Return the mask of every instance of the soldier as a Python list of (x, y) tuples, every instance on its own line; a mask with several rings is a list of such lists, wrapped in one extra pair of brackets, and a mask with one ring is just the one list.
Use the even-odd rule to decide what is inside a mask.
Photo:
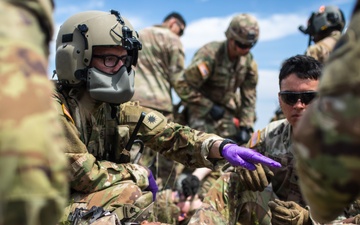
[[(247, 14), (240, 14), (233, 17), (225, 33), (226, 37), (226, 41), (216, 42), (210, 42), (199, 49), (195, 54), (189, 66), (185, 69), (183, 77), (178, 79), (175, 89), (183, 103), (186, 107), (185, 116), (190, 127), (203, 131), (217, 134), (233, 140), (241, 145), (247, 142), (253, 130), (253, 124), (255, 120), (256, 87), (258, 79), (257, 65), (250, 51), (257, 41), (259, 36), (259, 28), (257, 20), (254, 16)], [(202, 181), (200, 192), (201, 197), (219, 176), (219, 171), (210, 172), (204, 168), (201, 173), (208, 173)]]
[(139, 106), (139, 102), (127, 102), (132, 98), (134, 90), (134, 70), (137, 63), (138, 52), (142, 47), (129, 21), (117, 11), (111, 9), (110, 13), (98, 11), (89, 11), (75, 14), (63, 23), (59, 31), (56, 42), (56, 71), (58, 78), (55, 97), (59, 114), (66, 133), (67, 140), (66, 153), (71, 163), (71, 200), (62, 220), (63, 224), (73, 220), (84, 219), (95, 220), (99, 217), (110, 214), (115, 215), (115, 219), (124, 222), (146, 220), (152, 212), (152, 203), (156, 198), (157, 187), (151, 172), (144, 167), (134, 163), (130, 163), (130, 150), (133, 143), (145, 144), (152, 149), (158, 151), (170, 159), (178, 161), (189, 167), (199, 166), (213, 168), (216, 164), (217, 159), (224, 158), (232, 164), (250, 169), (256, 169), (253, 163), (262, 162), (270, 166), (278, 167), (279, 163), (269, 159), (249, 149), (232, 145), (219, 136), (198, 131), (186, 126), (167, 121), (162, 114), (154, 110)]
[[(257, 42), (259, 35), (259, 27), (256, 18), (248, 14), (240, 14), (233, 17), (225, 33), (227, 40), (220, 42), (211, 42), (200, 48), (195, 54), (190, 65), (185, 70), (183, 79), (178, 81), (175, 89), (182, 101), (186, 104), (188, 123), (190, 127), (207, 132), (214, 133), (232, 139), (240, 144), (246, 143), (249, 138), (252, 131), (255, 118), (256, 86), (258, 79), (257, 67), (250, 50)], [(235, 126), (233, 119), (241, 121), (239, 127)]]
[[(359, 175), (360, 171), (359, 157), (360, 135), (358, 127), (360, 107), (359, 93), (360, 49), (360, 0), (356, 3), (349, 27), (336, 45), (325, 66), (323, 76), (319, 84), (319, 96), (300, 121), (294, 132), (294, 150), (297, 161), (297, 169), (299, 174), (301, 190), (310, 206), (310, 211), (313, 218), (324, 223), (328, 222), (344, 212), (343, 208), (358, 198), (360, 187)], [(360, 217), (356, 216), (351, 222), (359, 224)]]
[(53, 1), (0, 1), (0, 18), (2, 22), (0, 28), (0, 134), (0, 225), (55, 225), (62, 214), (68, 197), (67, 172), (67, 162), (63, 153), (64, 145), (64, 136), (51, 97), (53, 86), (47, 77), (49, 46), (53, 30), (53, 22), (52, 18), (53, 6)]
[[(343, 12), (336, 6), (321, 6), (317, 12), (313, 12), (308, 20), (307, 29), (300, 25), (299, 29), (305, 34), (309, 35), (309, 45), (307, 49), (305, 54), (313, 57), (323, 63), (326, 61), (333, 48), (340, 37), (345, 25), (345, 18)], [(314, 44), (310, 45), (313, 40)]]
[[(273, 169), (269, 171), (259, 165), (256, 170), (248, 172), (244, 170), (236, 168), (235, 172), (223, 174), (212, 187), (204, 200), (204, 205), (191, 220), (189, 224), (196, 224), (204, 218), (216, 218), (218, 224), (222, 224), (222, 221), (230, 221), (229, 224), (235, 224), (238, 217), (240, 224), (287, 224), (291, 221), (295, 224), (299, 225), (310, 220), (303, 200), (297, 184), (296, 175), (293, 165), (293, 155), (291, 151), (291, 135), (293, 127), (296, 127), (298, 120), (316, 94), (317, 87), (322, 67), (321, 63), (311, 57), (302, 55), (296, 55), (285, 60), (279, 74), (279, 85), (280, 91), (278, 96), (280, 105), (286, 119), (276, 121), (271, 123), (263, 129), (258, 131), (253, 134), (248, 144), (249, 147), (255, 149), (282, 164), (282, 168)], [(292, 200), (297, 208), (293, 214), (285, 215), (283, 221), (278, 220), (282, 213), (277, 206)], [(267, 205), (270, 199), (279, 198), (282, 201), (270, 202), (270, 211)], [(210, 216), (207, 214), (214, 212), (219, 216)], [(264, 189), (268, 183), (268, 178), (272, 185)], [(255, 195), (253, 191), (261, 191)], [(225, 196), (220, 199), (219, 196)]]
[(173, 98), (171, 92), (171, 90), (177, 78), (183, 73), (184, 65), (184, 50), (180, 38), (183, 34), (186, 24), (184, 18), (179, 13), (173, 12), (165, 17), (162, 24), (145, 28), (139, 32), (139, 39), (141, 42), (143, 47), (139, 55), (135, 79), (135, 87), (136, 91), (132, 99), (134, 101), (140, 101), (143, 106), (154, 109), (160, 112), (173, 122)]

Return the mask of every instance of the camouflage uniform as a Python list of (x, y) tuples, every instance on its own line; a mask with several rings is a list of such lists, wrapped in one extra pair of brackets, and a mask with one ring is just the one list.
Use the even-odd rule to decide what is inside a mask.
[(330, 33), (330, 35), (323, 39), (308, 47), (305, 54), (309, 56), (311, 56), (317, 60), (323, 63), (326, 61), (333, 49), (337, 41), (340, 39), (341, 33), (340, 31), (335, 30)]
[(52, 14), (53, 6), (52, 1), (0, 1), (0, 18), (2, 22), (0, 28), (0, 119), (0, 224), (47, 225), (56, 224), (62, 213), (67, 199), (67, 166), (66, 159), (62, 151), (64, 146), (62, 130), (53, 104), (51, 100), (51, 94), (53, 87), (47, 77), (48, 47), (53, 32)]
[[(257, 65), (251, 53), (240, 57), (234, 62), (230, 61), (227, 50), (227, 41), (221, 42), (212, 42), (207, 44), (197, 51), (191, 63), (186, 69), (184, 73), (184, 77), (185, 81), (179, 81), (177, 90), (181, 99), (186, 103), (187, 109), (187, 114), (189, 126), (207, 132), (220, 134), (225, 137), (233, 138), (236, 133), (236, 128), (232, 118), (239, 118), (241, 126), (252, 127), (254, 122), (255, 115), (256, 87), (258, 79)], [(224, 117), (217, 121), (211, 118), (209, 112), (214, 103), (220, 105), (226, 109)]]
[[(67, 144), (66, 153), (70, 160), (71, 166), (71, 184), (72, 192), (71, 203), (67, 209), (67, 213), (79, 207), (91, 208), (92, 205), (100, 206), (109, 211), (115, 211), (120, 220), (134, 220), (141, 221), (147, 218), (151, 212), (152, 192), (142, 192), (148, 185), (147, 171), (143, 167), (136, 164), (129, 163), (129, 151), (123, 150), (139, 118), (142, 111), (147, 114), (138, 133), (147, 146), (159, 152), (170, 159), (178, 161), (189, 167), (213, 167), (213, 163), (206, 158), (213, 143), (221, 138), (213, 134), (206, 134), (175, 123), (168, 123), (165, 117), (158, 112), (147, 108), (140, 107), (137, 102), (130, 102), (114, 108), (105, 103), (100, 104), (96, 113), (87, 114), (79, 105), (77, 91), (73, 89), (69, 91), (60, 91), (55, 95), (58, 102), (58, 108), (68, 140)], [(63, 222), (68, 217), (64, 214)]]
[(304, 114), (295, 131), (295, 140), (294, 149), (297, 159), (297, 168), (299, 172), (301, 189), (310, 206), (312, 216), (319, 221), (326, 222), (332, 219), (341, 213), (345, 207), (359, 196), (360, 181), (359, 177), (360, 169), (358, 148), (360, 135), (357, 123), (359, 122), (359, 74), (360, 68), (359, 58), (360, 46), (359, 41), (360, 31), (359, 27), (360, 21), (360, 2), (357, 1), (350, 25), (335, 47), (324, 69), (324, 73), (319, 85), (319, 97)]

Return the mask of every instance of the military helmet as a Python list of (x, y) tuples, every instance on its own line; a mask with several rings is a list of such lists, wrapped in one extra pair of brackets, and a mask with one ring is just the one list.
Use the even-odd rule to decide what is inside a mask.
[(91, 62), (93, 46), (123, 46), (127, 51), (129, 56), (126, 64), (127, 70), (130, 73), (132, 69), (132, 65), (136, 66), (138, 55), (138, 51), (142, 48), (141, 44), (134, 35), (132, 26), (128, 20), (120, 15), (120, 13), (112, 9), (110, 12), (94, 11), (81, 12), (74, 15), (64, 22), (61, 26), (58, 33), (56, 41), (56, 73), (59, 81), (62, 81), (70, 85), (74, 85), (78, 84), (82, 81), (86, 81), (87, 72), (87, 68)]
[(311, 36), (314, 36), (318, 34), (324, 33), (331, 30), (337, 30), (342, 31), (345, 25), (345, 18), (343, 12), (336, 6), (321, 6), (318, 11), (319, 12), (313, 12), (308, 20), (307, 28), (306, 29), (300, 28), (302, 27), (299, 28), (303, 33), (308, 34)]
[(259, 26), (257, 21), (255, 17), (251, 15), (247, 14), (240, 14), (233, 17), (225, 33), (227, 39), (233, 39), (240, 42), (240, 43), (253, 46), (257, 41), (259, 37)]

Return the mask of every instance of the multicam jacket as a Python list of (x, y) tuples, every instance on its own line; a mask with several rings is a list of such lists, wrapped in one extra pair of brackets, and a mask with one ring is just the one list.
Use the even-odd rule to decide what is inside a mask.
[(171, 89), (174, 85), (175, 82), (182, 73), (184, 68), (184, 52), (182, 44), (179, 37), (166, 27), (160, 26), (153, 26), (144, 29), (139, 32), (139, 38), (143, 46), (141, 51), (140, 51), (136, 70), (135, 83), (135, 93), (132, 99), (134, 101), (139, 101), (143, 106), (148, 107), (167, 114), (173, 112), (173, 109)]
[(52, 36), (53, 26), (52, 20), (53, 2), (45, 0), (24, 1), (12, 0), (0, 1), (0, 20), (5, 21), (0, 24), (0, 149), (0, 224), (22, 224), (35, 225), (42, 224), (55, 225), (61, 216), (68, 198), (67, 162), (63, 153), (64, 137), (51, 96), (53, 86), (47, 76), (49, 42)]
[(141, 188), (146, 188), (148, 185), (147, 173), (144, 168), (136, 164), (129, 163), (129, 152), (124, 149), (131, 134), (139, 119), (141, 112), (145, 112), (146, 116), (142, 124), (138, 133), (139, 138), (148, 146), (152, 149), (159, 152), (170, 159), (178, 161), (189, 167), (213, 167), (213, 163), (208, 160), (207, 156), (212, 145), (217, 140), (223, 140), (218, 135), (203, 133), (175, 123), (168, 123), (163, 115), (156, 111), (146, 108), (141, 107), (137, 102), (131, 102), (123, 104), (119, 107), (112, 107), (104, 103), (100, 105), (95, 113), (85, 112), (79, 104), (76, 91), (69, 92), (57, 92), (55, 98), (58, 103), (58, 108), (67, 138), (67, 143), (66, 154), (69, 158), (71, 166), (71, 188), (76, 191), (88, 193), (104, 189), (121, 181), (130, 180), (134, 182)]
[[(190, 126), (195, 128), (204, 130), (207, 132), (213, 132), (228, 137), (232, 136), (236, 133), (234, 125), (233, 118), (240, 119), (240, 126), (252, 127), (254, 122), (255, 117), (256, 87), (258, 79), (257, 65), (251, 53), (241, 57), (233, 62), (229, 60), (227, 49), (227, 41), (222, 42), (212, 42), (205, 45), (197, 51), (191, 63), (186, 69), (184, 73), (184, 81), (179, 81), (176, 90), (183, 102), (187, 105), (188, 111), (187, 115)], [(224, 118), (217, 124), (209, 117), (209, 112), (214, 103), (222, 106), (226, 111)], [(205, 129), (201, 126), (209, 126)]]
[(291, 143), (292, 127), (286, 119), (275, 121), (269, 124), (263, 129), (254, 133), (251, 138), (248, 144), (249, 147), (256, 150), (264, 155), (277, 161), (282, 164), (282, 168), (270, 169), (275, 173), (271, 181), (273, 190), (280, 200), (287, 201), (294, 201), (304, 207), (306, 206), (299, 189), (296, 172), (295, 173), (293, 155), (291, 148)]

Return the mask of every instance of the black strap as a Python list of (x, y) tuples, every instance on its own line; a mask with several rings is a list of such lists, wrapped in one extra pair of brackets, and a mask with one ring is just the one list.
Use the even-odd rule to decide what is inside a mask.
[(219, 153), (222, 158), (223, 156), (222, 152), (225, 145), (229, 143), (234, 144), (236, 144), (233, 140), (229, 139), (224, 139), (221, 143), (219, 147)]

